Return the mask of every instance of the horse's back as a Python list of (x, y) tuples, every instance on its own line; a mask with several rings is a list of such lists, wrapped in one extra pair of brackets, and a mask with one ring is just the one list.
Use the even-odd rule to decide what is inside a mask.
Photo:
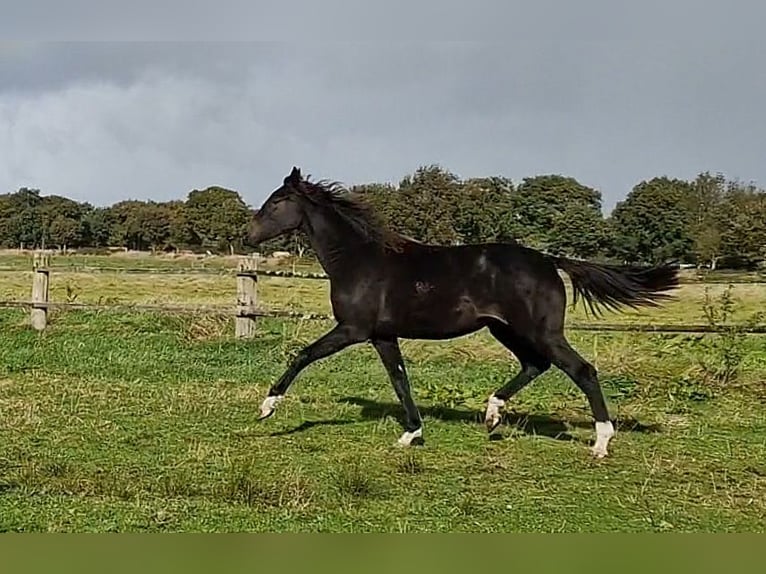
[(540, 253), (517, 244), (491, 243), (459, 246), (409, 245), (407, 250), (390, 257), (378, 270), (380, 291), (379, 295), (378, 328), (384, 332), (407, 338), (449, 338), (477, 330), (493, 320), (508, 322), (513, 320), (530, 321), (541, 289), (560, 279), (551, 263)]

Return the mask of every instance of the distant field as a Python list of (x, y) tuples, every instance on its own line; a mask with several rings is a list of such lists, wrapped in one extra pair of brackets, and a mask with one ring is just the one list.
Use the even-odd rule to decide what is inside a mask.
[[(54, 257), (52, 264), (55, 268), (51, 276), (51, 300), (96, 303), (148, 303), (233, 304), (235, 300), (235, 283), (233, 272), (239, 259), (235, 257), (184, 258), (115, 255), (111, 256), (68, 256)], [(666, 304), (661, 308), (605, 315), (601, 321), (639, 323), (697, 323), (704, 320), (703, 308), (706, 288), (715, 300), (727, 288), (724, 279), (751, 281), (754, 275), (713, 275), (714, 283), (684, 283), (677, 292), (677, 300)], [(329, 285), (328, 281), (272, 277), (260, 277), (258, 287), (259, 299), (262, 305), (270, 308), (329, 313)], [(30, 256), (0, 255), (0, 283), (0, 300), (24, 300), (29, 298), (31, 287)], [(738, 283), (732, 291), (738, 303), (733, 320), (743, 320), (766, 308), (766, 283)], [(583, 307), (579, 305), (567, 315), (572, 320), (583, 321), (587, 319)], [(297, 271), (322, 271), (316, 265), (307, 262), (296, 266)], [(162, 272), (136, 274), (121, 272), (120, 269), (154, 269)], [(76, 271), (82, 266), (104, 270), (96, 273)], [(288, 264), (278, 267), (272, 265), (261, 268), (292, 269)], [(692, 278), (694, 273), (686, 273), (686, 278)], [(177, 271), (182, 274), (168, 273), (164, 271)]]
[[(668, 531), (765, 531), (766, 523), (766, 336), (733, 337), (571, 332), (572, 343), (595, 364), (619, 431), (604, 462), (590, 459), (587, 447), (594, 432), (585, 396), (562, 374), (552, 369), (513, 400), (499, 441), (489, 441), (480, 420), (485, 398), (518, 368), (514, 359), (484, 332), (446, 342), (404, 341), (403, 347), (416, 399), (425, 417), (425, 447), (405, 450), (392, 446), (399, 434), (401, 410), (375, 352), (362, 345), (310, 366), (298, 379), (272, 419), (256, 423), (259, 404), (294, 352), (328, 328), (330, 322), (258, 320), (258, 336), (253, 341), (235, 341), (230, 317), (79, 311), (53, 312), (49, 328), (42, 335), (29, 331), (25, 311), (0, 309), (0, 531), (464, 531), (487, 532)], [(234, 303), (234, 276), (224, 270), (237, 260), (229, 260), (221, 274), (185, 274), (177, 284), (168, 274), (53, 273), (53, 300), (148, 302)], [(258, 288), (265, 306), (328, 311), (326, 281), (261, 278)], [(703, 322), (704, 285), (683, 285), (678, 300), (662, 309), (604, 317), (608, 322)], [(0, 267), (18, 265), (17, 270), (0, 272), (0, 299), (29, 297), (28, 264), (0, 257)], [(735, 285), (735, 315), (738, 321), (766, 308), (766, 285)], [(112, 267), (118, 258), (86, 258), (82, 264)], [(726, 364), (737, 372), (725, 383), (718, 376)], [(166, 264), (161, 259), (144, 258), (146, 268)], [(715, 298), (726, 286), (710, 286)], [(580, 308), (570, 315), (583, 321)]]

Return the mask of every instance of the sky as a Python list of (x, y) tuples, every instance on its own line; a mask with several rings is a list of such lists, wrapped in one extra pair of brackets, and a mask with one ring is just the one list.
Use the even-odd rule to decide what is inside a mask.
[[(347, 183), (396, 182), (422, 165), (438, 164), (463, 178), (502, 175), (518, 183), (525, 177), (553, 173), (571, 176), (601, 192), (606, 213), (641, 180), (663, 175), (688, 179), (705, 170), (766, 187), (766, 46), (762, 27), (766, 14), (765, 3), (644, 2), (615, 8), (604, 2), (559, 3), (556, 12), (544, 12), (540, 3), (503, 3), (492, 15), (493, 27), (472, 30), (473, 39), (419, 39), (402, 20), (405, 37), (396, 41), (391, 20), (368, 19), (365, 35), (355, 26), (345, 35), (328, 0), (322, 22), (336, 22), (336, 30), (296, 29), (265, 41), (210, 42), (206, 40), (161, 41), (6, 41), (0, 44), (0, 194), (27, 187), (103, 206), (124, 199), (182, 200), (190, 190), (218, 185), (239, 191), (249, 205), (258, 206), (295, 165), (314, 177)], [(447, 10), (437, 13), (444, 30), (455, 30), (464, 15)]]

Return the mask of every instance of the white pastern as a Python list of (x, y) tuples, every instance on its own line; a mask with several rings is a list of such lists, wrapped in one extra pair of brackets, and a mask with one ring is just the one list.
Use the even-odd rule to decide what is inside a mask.
[(277, 396), (268, 396), (263, 402), (261, 406), (261, 413), (260, 418), (266, 418), (270, 416), (274, 411), (277, 405), (285, 396), (279, 395)]
[(505, 401), (493, 395), (489, 397), (485, 417), (485, 423), (489, 432), (490, 432), (500, 424), (501, 420), (501, 410), (505, 405)]
[(398, 439), (397, 444), (405, 447), (410, 446), (413, 440), (417, 439), (422, 437), (423, 432), (422, 427), (410, 432), (408, 431), (403, 433), (401, 437)]
[(595, 422), (596, 436), (596, 442), (592, 448), (592, 452), (595, 457), (600, 458), (606, 457), (608, 453), (607, 451), (608, 443), (615, 433), (614, 428), (611, 422), (607, 420), (607, 422)]

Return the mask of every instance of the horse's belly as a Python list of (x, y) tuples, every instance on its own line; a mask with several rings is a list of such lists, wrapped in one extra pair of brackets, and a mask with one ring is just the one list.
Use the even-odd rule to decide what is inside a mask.
[(403, 338), (424, 339), (447, 339), (467, 334), (477, 330), (486, 325), (488, 316), (476, 308), (475, 304), (467, 298), (462, 298), (449, 305), (409, 305), (398, 310), (393, 310), (390, 317), (380, 323), (381, 329), (390, 335)]

